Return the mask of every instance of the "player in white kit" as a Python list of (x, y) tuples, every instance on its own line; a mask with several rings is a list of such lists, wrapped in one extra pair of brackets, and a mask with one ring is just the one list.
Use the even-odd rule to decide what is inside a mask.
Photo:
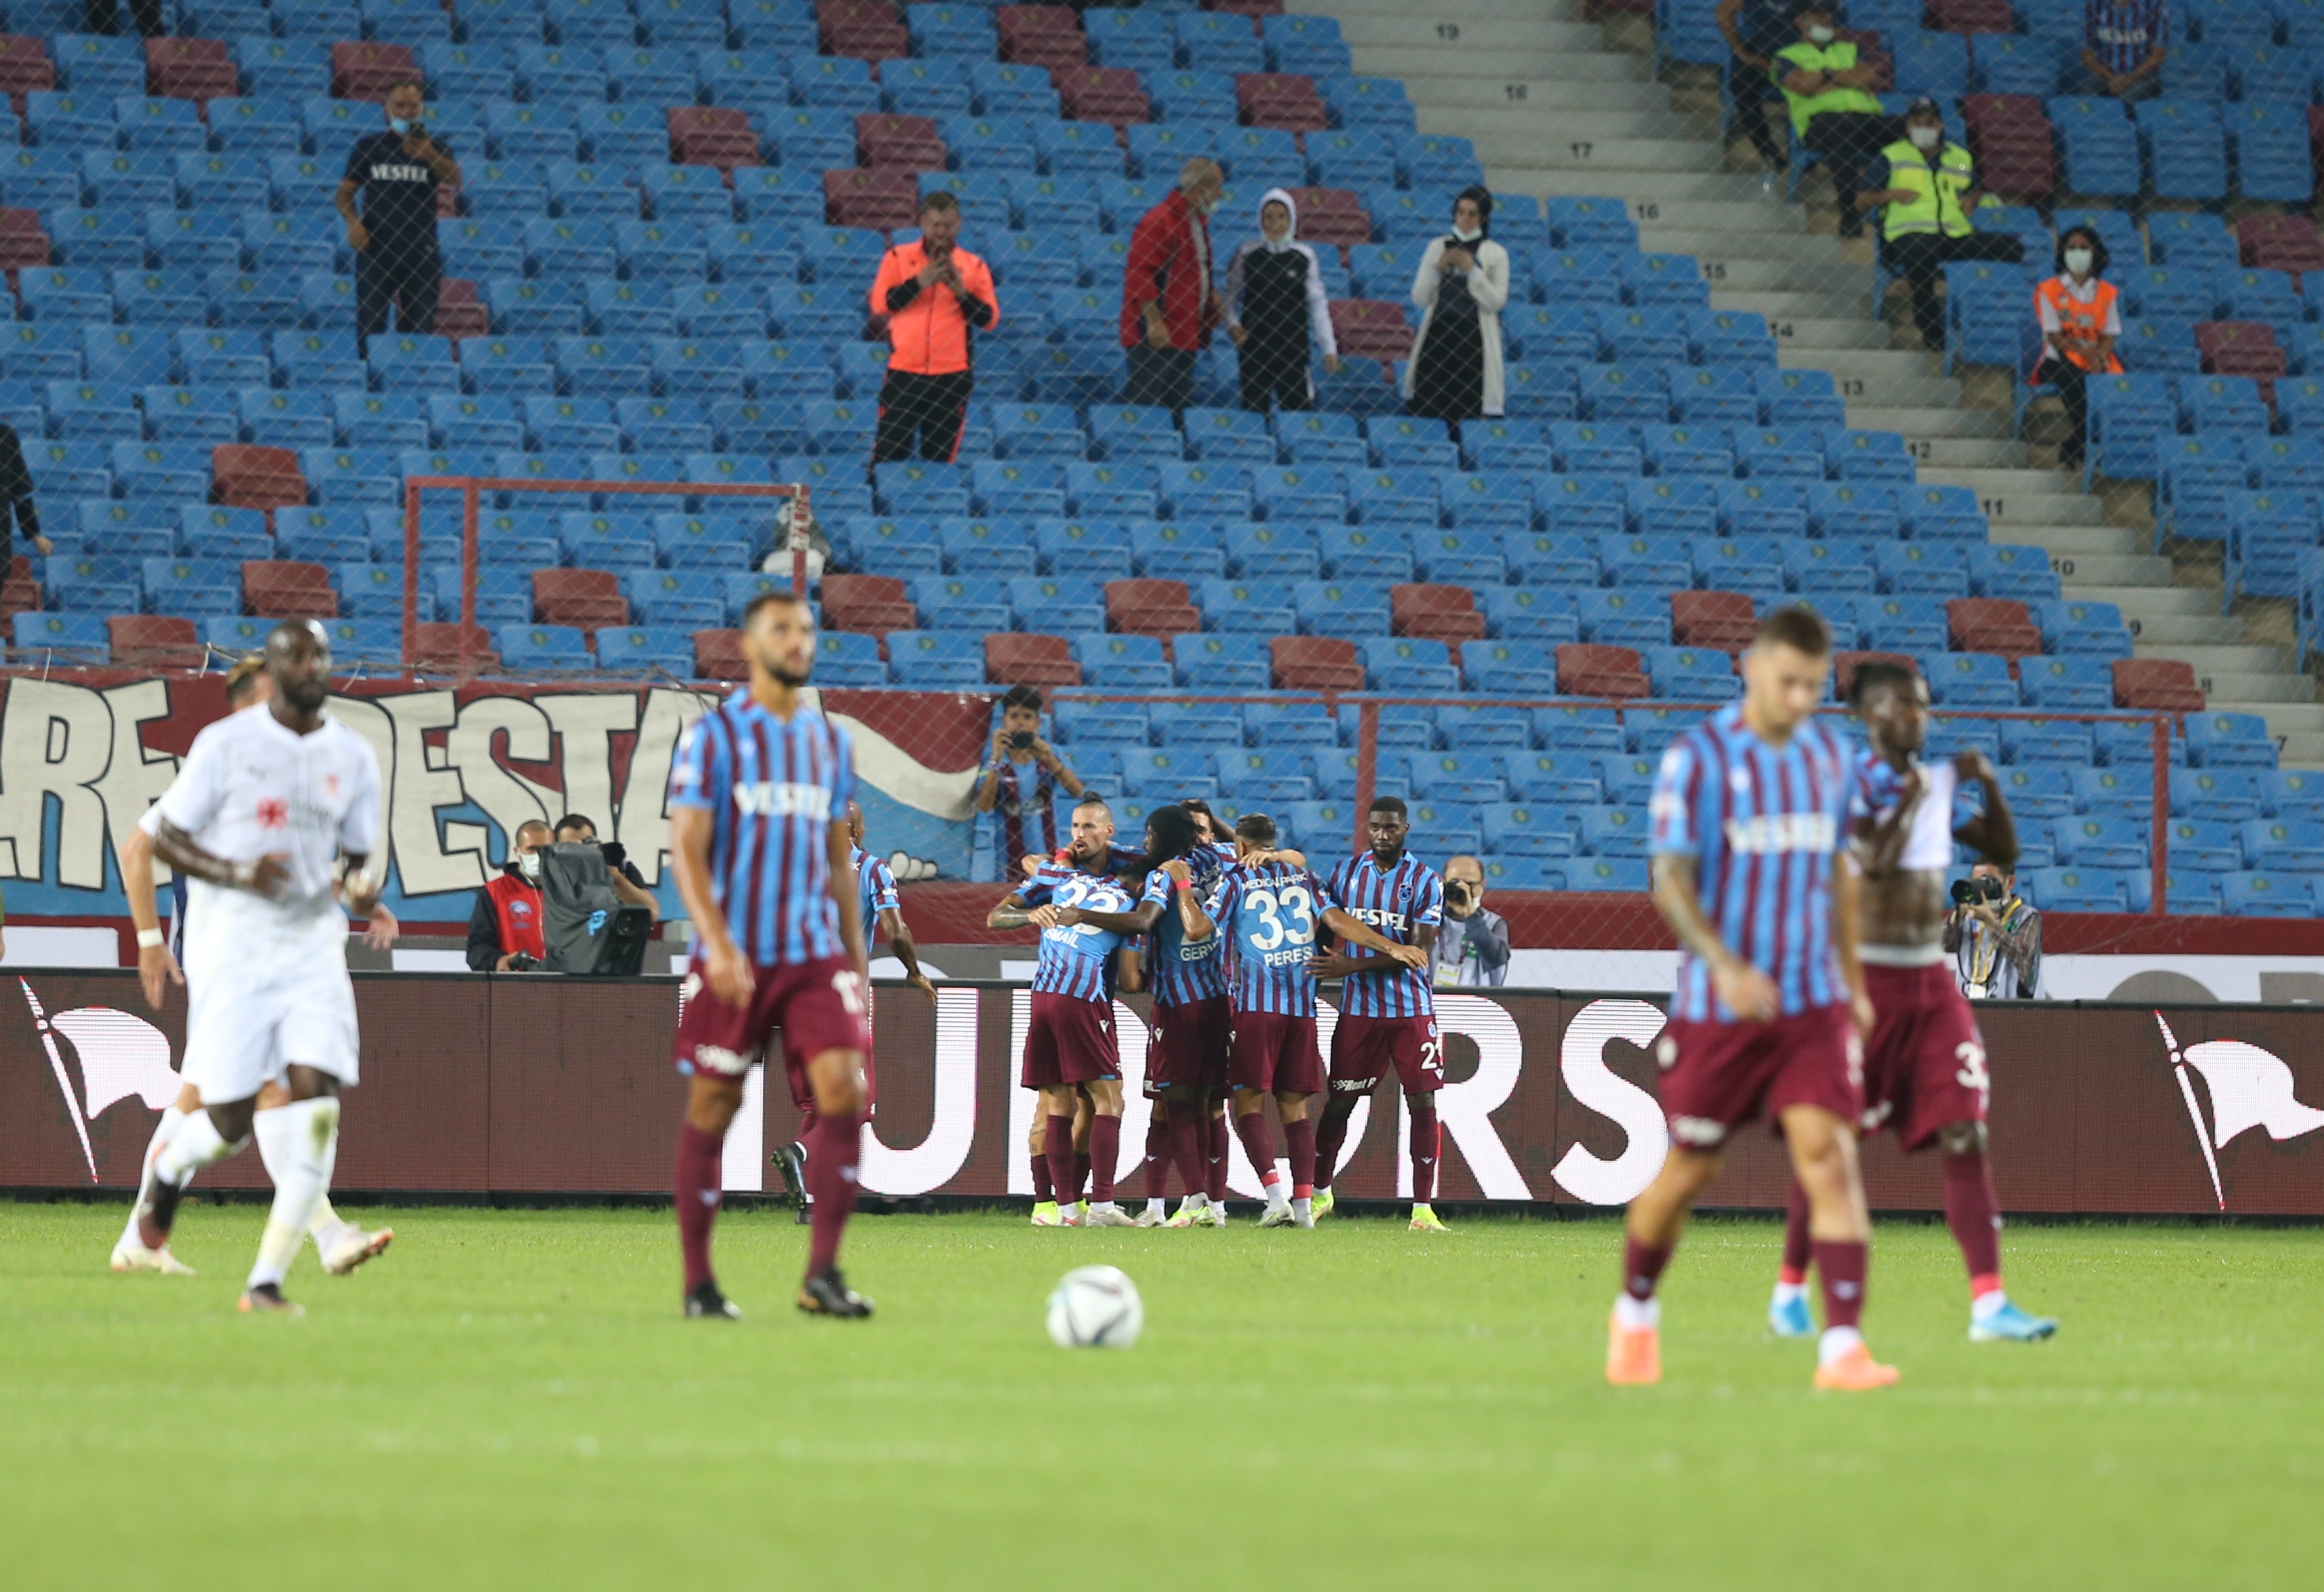
[[(185, 984), (178, 956), (182, 948), (188, 891), (182, 875), (174, 881), (171, 932), (144, 937), (161, 927), (153, 878), (153, 834), (159, 824), (159, 811), (151, 808), (118, 847), (118, 862), (132, 919), (140, 932), (140, 983), (150, 1008), (162, 1010), (168, 983)], [(149, 1198), (153, 1163), (186, 1118), (202, 1109), (198, 1090), (184, 1083), (177, 1099), (162, 1111), (143, 1158), (140, 1187), (109, 1263), (115, 1272), (148, 1271), (177, 1275), (196, 1275), (165, 1248), (149, 1251), (140, 1240), (136, 1210)], [(327, 1193), (318, 1198), (309, 1228), (327, 1273), (345, 1275), (383, 1252), (395, 1237), (392, 1228), (368, 1231), (338, 1217)], [(228, 712), (240, 712), (272, 699), (272, 684), (260, 654), (244, 655), (228, 673), (225, 686)], [(374, 906), (364, 943), (378, 950), (392, 947), (400, 932), (400, 923), (383, 904)], [(257, 1109), (264, 1112), (290, 1103), (290, 1093), (280, 1081), (270, 1081), (260, 1092)]]
[[(254, 1130), (265, 1138), (277, 1192), (240, 1307), (245, 1311), (294, 1311), (280, 1285), (306, 1234), (335, 1159), (342, 1088), (358, 1081), (356, 1013), (345, 959), (348, 913), (368, 915), (381, 887), (366, 866), (381, 838), (379, 765), (366, 741), (327, 713), (330, 651), (320, 624), (288, 620), (271, 631), (263, 652), (274, 697), (264, 706), (216, 722), (198, 734), (174, 783), (155, 805), (154, 852), (190, 879), (185, 959), (189, 1000), (183, 1078), (198, 1090), (205, 1110), (187, 1118), (154, 1162), (150, 1191), (138, 1208), (139, 1241), (148, 1251), (165, 1248), (180, 1198), (194, 1173), (237, 1153)], [(270, 1080), (285, 1085), (290, 1102), (259, 1115), (256, 1098)]]

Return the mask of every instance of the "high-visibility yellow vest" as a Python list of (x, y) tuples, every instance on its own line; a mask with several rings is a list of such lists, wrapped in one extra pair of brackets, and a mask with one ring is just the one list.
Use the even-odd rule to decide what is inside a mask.
[(1839, 71), (1852, 69), (1858, 64), (1857, 45), (1840, 41), (1821, 48), (1803, 40), (1775, 52), (1770, 69), (1771, 79), (1785, 96), (1794, 135), (1803, 137), (1813, 116), (1829, 112), (1881, 113), (1880, 102), (1873, 94), (1859, 88), (1835, 87), (1814, 96), (1798, 95), (1783, 87), (1783, 80), (1794, 70)]
[(1973, 185), (1973, 162), (1968, 151), (1948, 142), (1940, 149), (1933, 168), (1925, 155), (1906, 139), (1887, 145), (1881, 152), (1889, 164), (1889, 189), (1911, 192), (1914, 197), (1908, 204), (1892, 201), (1884, 207), (1883, 235), (1891, 239), (1912, 234), (1938, 234), (1950, 237), (1964, 236), (1972, 229), (1969, 218), (1962, 205), (1963, 197)]

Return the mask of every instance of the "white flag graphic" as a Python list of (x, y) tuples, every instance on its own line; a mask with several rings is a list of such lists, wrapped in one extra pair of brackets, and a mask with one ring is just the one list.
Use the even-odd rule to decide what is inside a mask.
[(2239, 1040), (2217, 1040), (2192, 1044), (2183, 1052), (2183, 1061), (2203, 1075), (2211, 1100), (2213, 1144), (2222, 1148), (2238, 1135), (2253, 1127), (2264, 1127), (2272, 1139), (2281, 1141), (2324, 1128), (2324, 1111), (2307, 1106), (2296, 1099), (2294, 1074), (2282, 1060), (2264, 1050)]

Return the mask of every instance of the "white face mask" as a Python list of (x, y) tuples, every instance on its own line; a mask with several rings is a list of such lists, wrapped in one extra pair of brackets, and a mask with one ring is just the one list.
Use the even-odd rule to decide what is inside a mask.
[(1914, 125), (1908, 129), (1909, 139), (1915, 148), (1925, 152), (1938, 147), (1942, 138), (1942, 128)]
[(1830, 26), (1819, 24), (1812, 26), (1807, 32), (1810, 41), (1821, 47), (1831, 44), (1835, 37), (1835, 30)]
[(529, 883), (539, 884), (541, 876), (542, 867), (540, 855), (536, 851), (523, 853), (517, 859), (518, 872)]
[(2077, 276), (2087, 276), (2092, 268), (2094, 257), (2092, 251), (2085, 247), (2064, 250), (2063, 257), (2067, 271)]
[(1453, 236), (1459, 241), (1464, 244), (1473, 244), (1481, 238), (1484, 235), (1481, 229), (1471, 229), (1462, 228), (1456, 225), (1453, 229)]

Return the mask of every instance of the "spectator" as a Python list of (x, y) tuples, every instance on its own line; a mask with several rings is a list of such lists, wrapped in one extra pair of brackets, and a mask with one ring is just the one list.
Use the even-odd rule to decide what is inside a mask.
[(1022, 685), (1010, 687), (1002, 698), (1001, 722), (991, 741), (991, 759), (978, 784), (973, 805), (979, 813), (1000, 813), (997, 856), (1005, 860), (1049, 855), (1059, 844), (1054, 824), (1054, 800), (1058, 791), (1077, 798), (1084, 795), (1084, 784), (1039, 733), (1044, 700), (1038, 690)]
[(539, 970), (546, 956), (538, 849), (553, 842), (553, 833), (546, 823), (535, 819), (520, 824), (512, 838), (512, 850), (500, 875), (479, 892), (471, 917), (466, 942), (466, 961), (472, 971), (523, 971)]
[(1767, 87), (1775, 55), (1797, 36), (1793, 21), (1794, 0), (1720, 0), (1713, 14), (1733, 54), (1726, 78), (1732, 107), (1730, 133), (1738, 129), (1748, 137), (1762, 163), (1762, 192), (1772, 193), (1777, 175), (1786, 168), (1785, 156), (1775, 138), (1768, 115)]
[(15, 531), (44, 557), (52, 551), (52, 543), (42, 534), (34, 493), (34, 486), (17, 431), (5, 422), (0, 422), (0, 516), (5, 516)]
[(1923, 96), (1911, 103), (1903, 137), (1880, 152), (1886, 169), (1881, 186), (1858, 194), (1859, 209), (1881, 208), (1883, 246), (1887, 265), (1908, 282), (1915, 327), (1925, 349), (1940, 352), (1945, 345), (1944, 311), (1936, 291), (1942, 266), (1960, 261), (1993, 261), (2015, 263), (2023, 260), (2023, 244), (2013, 235), (1973, 231), (1970, 219), (1980, 201), (1969, 152), (1945, 138), (1942, 112), (1936, 99)]
[[(383, 107), (388, 129), (362, 136), (350, 152), (335, 203), (346, 224), (349, 246), (355, 252), (356, 326), (359, 345), (366, 348), (368, 336), (386, 329), (392, 306), (398, 331), (408, 335), (433, 333), (443, 275), (437, 233), (437, 189), (461, 182), (461, 169), (452, 152), (425, 131), (422, 88), (417, 81), (406, 81), (391, 87)], [(364, 200), (360, 216), (355, 205), (359, 193)]]
[(1974, 865), (1970, 879), (1954, 885), (1955, 908), (1948, 915), (1942, 934), (1943, 948), (1957, 956), (1957, 975), (1969, 998), (2041, 999), (2042, 947), (2041, 914), (2015, 892), (2014, 869), (1987, 857)]
[(2087, 76), (2086, 83), (2099, 92), (2128, 101), (2149, 99), (2161, 92), (2160, 71), (2169, 45), (2169, 11), (2167, 0), (2086, 0), (2084, 42), (2080, 60)]
[[(620, 842), (604, 842), (602, 846), (613, 888), (625, 905), (642, 907), (653, 915), (650, 921), (659, 921), (659, 905), (634, 864), (629, 861)], [(555, 821), (553, 838), (558, 843), (597, 843), (597, 833), (591, 818), (570, 813)]]
[(1238, 350), (1241, 408), (1263, 415), (1272, 403), (1286, 410), (1313, 410), (1315, 397), (1310, 373), (1311, 344), (1320, 349), (1327, 371), (1336, 373), (1340, 364), (1322, 273), (1313, 246), (1295, 240), (1298, 215), (1293, 195), (1279, 187), (1264, 194), (1259, 208), (1260, 237), (1238, 247), (1227, 270), (1222, 312), (1230, 337)]
[(1439, 988), (1501, 986), (1506, 982), (1510, 958), (1509, 934), (1507, 921), (1483, 906), (1485, 888), (1480, 858), (1464, 854), (1450, 858), (1443, 867), (1444, 919), (1431, 952), (1431, 981)]
[(1456, 429), (1462, 419), (1504, 413), (1504, 379), (1499, 314), (1510, 294), (1508, 252), (1489, 235), (1492, 201), (1487, 189), (1472, 185), (1455, 197), (1452, 234), (1431, 241), (1417, 269), (1411, 297), (1425, 312), (1407, 359), (1404, 391), (1408, 414), (1447, 419)]
[(1195, 360), (1223, 316), (1222, 298), (1214, 289), (1207, 218), (1216, 207), (1224, 185), (1221, 168), (1212, 160), (1195, 157), (1183, 166), (1177, 188), (1147, 213), (1135, 228), (1125, 261), (1120, 337), (1128, 357), (1124, 403), (1183, 410), (1192, 400)]
[(2059, 450), (2061, 465), (2078, 469), (2084, 461), (2087, 422), (2087, 377), (2090, 373), (2111, 373), (2124, 369), (2113, 351), (2123, 328), (2116, 288), (2101, 280), (2109, 263), (2106, 245), (2092, 228), (2071, 227), (2059, 238), (2056, 258), (2058, 274), (2036, 287), (2037, 310), (2045, 344), (2032, 379), (2035, 384), (2056, 384), (2068, 419), (2068, 433)]
[(881, 390), (872, 464), (910, 458), (915, 450), (923, 460), (948, 462), (956, 456), (973, 382), (972, 331), (990, 331), (998, 322), (997, 297), (989, 268), (982, 259), (956, 244), (962, 216), (954, 195), (936, 189), (922, 199), (919, 240), (895, 245), (883, 255), (871, 294), (872, 314), (885, 320), (892, 351)]
[(1857, 44), (1837, 40), (1832, 0), (1802, 0), (1794, 13), (1797, 39), (1776, 52), (1769, 75), (1786, 97), (1794, 141), (1821, 157), (1831, 176), (1839, 211), (1839, 228), (1841, 237), (1861, 236), (1864, 223), (1856, 200), (1868, 162), (1891, 138), (1891, 125), (1873, 91), (1877, 70), (1859, 61)]

